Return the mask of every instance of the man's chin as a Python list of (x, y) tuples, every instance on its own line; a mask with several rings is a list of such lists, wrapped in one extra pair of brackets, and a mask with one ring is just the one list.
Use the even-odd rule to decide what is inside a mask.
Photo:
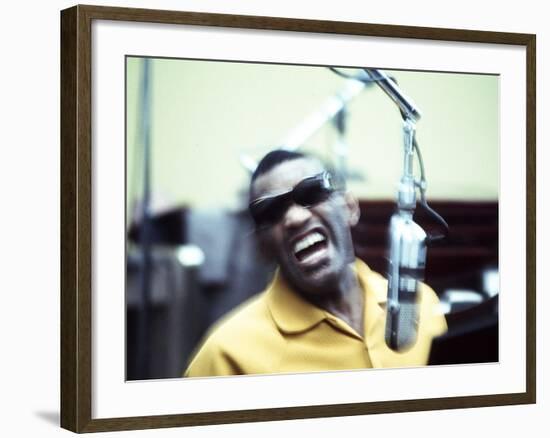
[(313, 295), (320, 295), (331, 292), (338, 281), (338, 271), (329, 263), (324, 263), (304, 270), (301, 269), (289, 276), (285, 275), (290, 284), (298, 288), (302, 292)]

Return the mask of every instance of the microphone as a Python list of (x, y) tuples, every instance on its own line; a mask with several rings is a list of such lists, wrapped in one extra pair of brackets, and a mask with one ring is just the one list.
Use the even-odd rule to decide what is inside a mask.
[(392, 349), (398, 351), (405, 350), (416, 341), (418, 329), (418, 312), (417, 299), (419, 282), (423, 281), (426, 259), (426, 242), (427, 236), (423, 229), (412, 220), (412, 210), (400, 210), (390, 218), (390, 251), (388, 275), (388, 293), (387, 314), (385, 338), (387, 345)]
[(399, 184), (397, 207), (397, 211), (391, 218), (389, 231), (390, 251), (388, 270), (388, 296), (385, 338), (387, 345), (392, 349), (398, 351), (406, 349), (414, 343), (417, 337), (418, 321), (417, 297), (419, 282), (423, 280), (425, 268), (427, 247), (427, 233), (412, 219), (416, 205), (416, 184), (413, 173), (413, 159), (414, 149), (413, 145), (415, 128), (414, 120), (406, 119), (404, 123), (404, 136), (405, 150), (404, 171)]
[[(384, 72), (374, 68), (364, 68), (367, 74), (391, 99), (398, 107), (404, 120), (403, 130), (404, 136), (404, 153), (403, 174), (399, 184), (397, 210), (390, 220), (389, 238), (390, 242), (390, 253), (388, 263), (388, 276), (387, 315), (385, 331), (385, 341), (390, 348), (396, 351), (407, 350), (417, 339), (419, 316), (417, 300), (419, 284), (424, 278), (428, 242), (437, 240), (432, 236), (428, 239), (426, 232), (412, 219), (416, 205), (416, 187), (421, 191), (421, 204), (429, 214), (448, 230), (448, 226), (444, 219), (429, 207), (425, 199), (426, 183), (424, 177), (424, 168), (421, 154), (415, 139), (415, 124), (421, 117), (421, 112), (414, 102), (402, 92), (395, 81)], [(413, 161), (415, 148), (418, 154), (422, 178), (418, 183), (413, 176)]]

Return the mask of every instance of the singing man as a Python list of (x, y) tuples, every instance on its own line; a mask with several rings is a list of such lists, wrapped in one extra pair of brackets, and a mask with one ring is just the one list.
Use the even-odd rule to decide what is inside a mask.
[(385, 336), (387, 281), (355, 257), (350, 228), (358, 223), (360, 213), (357, 200), (344, 188), (344, 184), (315, 157), (296, 152), (276, 150), (267, 154), (260, 162), (251, 179), (249, 209), (255, 224), (258, 241), (265, 254), (277, 261), (278, 269), (267, 289), (231, 311), (212, 327), (185, 372), (187, 377), (322, 371), (388, 367), (402, 367), (427, 365), (432, 339), (446, 332), (447, 327), (444, 316), (439, 310), (437, 294), (425, 284), (420, 285), (418, 293), (418, 329), (415, 343), (404, 351), (394, 351), (386, 345)]

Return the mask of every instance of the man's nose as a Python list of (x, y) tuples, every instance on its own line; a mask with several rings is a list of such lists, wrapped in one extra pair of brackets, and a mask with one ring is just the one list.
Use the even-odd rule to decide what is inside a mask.
[(287, 210), (283, 219), (283, 223), (285, 227), (293, 228), (294, 227), (299, 227), (307, 222), (312, 216), (310, 209), (294, 203)]

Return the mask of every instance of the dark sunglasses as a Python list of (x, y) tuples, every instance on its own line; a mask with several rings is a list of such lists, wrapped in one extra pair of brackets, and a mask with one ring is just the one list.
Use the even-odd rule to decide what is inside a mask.
[(257, 227), (262, 227), (272, 225), (278, 222), (284, 215), (293, 202), (304, 207), (312, 207), (328, 199), (332, 193), (337, 189), (330, 173), (325, 171), (317, 175), (303, 179), (292, 189), (288, 191), (277, 195), (261, 197), (252, 201), (249, 205), (249, 211)]

